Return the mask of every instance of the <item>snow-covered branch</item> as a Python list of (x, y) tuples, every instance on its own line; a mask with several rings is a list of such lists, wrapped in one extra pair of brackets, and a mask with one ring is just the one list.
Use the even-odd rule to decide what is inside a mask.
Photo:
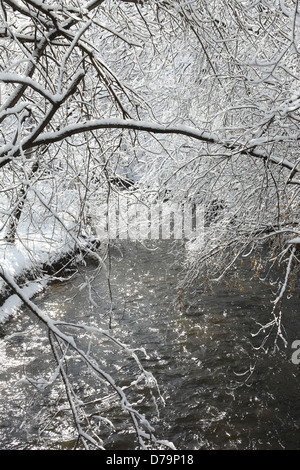
[(44, 89), (35, 81), (28, 77), (21, 77), (16, 74), (10, 73), (0, 73), (0, 81), (7, 83), (20, 84), (28, 86), (45, 98), (51, 103), (53, 104), (57, 102), (58, 100), (58, 96), (55, 96)]
[[(228, 140), (219, 139), (217, 135), (186, 126), (179, 126), (163, 125), (152, 122), (127, 119), (110, 118), (71, 125), (54, 132), (48, 132), (42, 133), (33, 141), (31, 138), (29, 143), (25, 141), (20, 146), (25, 150), (31, 147), (37, 147), (43, 145), (49, 145), (63, 140), (72, 136), (103, 129), (122, 129), (131, 130), (156, 134), (163, 134), (184, 136), (210, 144), (217, 145), (225, 149), (229, 149), (233, 152), (251, 156), (285, 168), (297, 172), (298, 170), (293, 163), (286, 159), (282, 159), (251, 148), (243, 148)], [(11, 159), (4, 154), (16, 156), (19, 152), (19, 148), (7, 146), (0, 151), (0, 167), (7, 163)]]

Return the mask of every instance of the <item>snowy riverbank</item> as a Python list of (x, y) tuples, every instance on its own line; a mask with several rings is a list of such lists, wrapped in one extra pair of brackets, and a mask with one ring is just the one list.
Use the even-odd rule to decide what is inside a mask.
[[(41, 238), (36, 235), (30, 240), (26, 239), (26, 245), (22, 239), (17, 240), (15, 244), (8, 244), (3, 238), (0, 242), (0, 268), (2, 272), (15, 280), (20, 282), (23, 293), (30, 298), (43, 290), (49, 281), (53, 279), (53, 272), (57, 272), (61, 269), (71, 260), (74, 255), (74, 240), (69, 239), (69, 241), (53, 238), (46, 242), (45, 237)], [(9, 290), (4, 280), (0, 278), (0, 323), (4, 322), (22, 306), (22, 302), (20, 298)], [(80, 239), (80, 248), (83, 250), (91, 246), (92, 239)]]

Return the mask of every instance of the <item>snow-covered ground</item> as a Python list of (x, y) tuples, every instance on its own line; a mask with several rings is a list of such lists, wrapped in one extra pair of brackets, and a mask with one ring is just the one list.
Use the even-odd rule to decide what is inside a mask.
[[(47, 285), (47, 278), (34, 279), (33, 273), (38, 271), (39, 268), (46, 264), (50, 265), (57, 261), (69, 253), (73, 246), (71, 242), (62, 241), (60, 237), (47, 239), (43, 233), (43, 236), (36, 234), (34, 236), (25, 238), (19, 237), (15, 244), (8, 244), (4, 239), (0, 240), (0, 268), (3, 273), (16, 280), (24, 276), (35, 280), (26, 282), (22, 288), (25, 295), (30, 298), (42, 290)], [(22, 306), (22, 302), (16, 294), (14, 294), (5, 299), (0, 308), (0, 323), (5, 321), (18, 309)], [(4, 296), (5, 287), (5, 281), (0, 277), (0, 293)]]

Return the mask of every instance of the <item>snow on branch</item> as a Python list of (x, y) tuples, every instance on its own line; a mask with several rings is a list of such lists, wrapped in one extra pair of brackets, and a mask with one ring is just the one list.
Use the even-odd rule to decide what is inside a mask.
[[(45, 5), (45, 3), (37, 0), (31, 0), (31, 4), (39, 11), (36, 12), (19, 4), (16, 0), (3, 0), (3, 2), (9, 6), (15, 11), (39, 23), (43, 24), (47, 31), (45, 35), (36, 43), (36, 46), (32, 54), (32, 59), (29, 64), (25, 73), (27, 80), (31, 78), (36, 68), (38, 62), (45, 50), (48, 44), (53, 44), (53, 42), (57, 37), (61, 35), (63, 30), (70, 29), (73, 25), (77, 23), (79, 19), (69, 18), (60, 24), (57, 17), (52, 14), (52, 10), (55, 7)], [(0, 112), (10, 107), (15, 106), (23, 95), (28, 85), (33, 83), (30, 82), (21, 81), (20, 85), (8, 99), (0, 109)], [(88, 2), (81, 7), (81, 11), (92, 11), (103, 3), (103, 0), (93, 0)], [(49, 15), (50, 13), (53, 24), (53, 28), (49, 28), (49, 20), (46, 20), (41, 17), (40, 11)], [(37, 38), (35, 38), (35, 43)]]
[(51, 103), (55, 103), (57, 101), (58, 97), (50, 93), (39, 85), (39, 83), (26, 76), (22, 77), (15, 73), (0, 73), (0, 81), (4, 82), (5, 83), (16, 83), (28, 86), (45, 98)]
[[(74, 76), (72, 81), (67, 90), (61, 93), (51, 96), (53, 96), (52, 108), (48, 112), (45, 117), (33, 131), (25, 140), (14, 145), (10, 144), (4, 146), (0, 152), (0, 167), (2, 167), (10, 161), (12, 157), (20, 154), (20, 148), (24, 149), (23, 150), (34, 147), (35, 140), (49, 123), (53, 117), (56, 112), (60, 107), (76, 90), (80, 81), (82, 80), (86, 73), (82, 70), (79, 70)], [(6, 153), (7, 157), (1, 159)], [(0, 116), (2, 114), (0, 111)]]
[[(24, 150), (30, 147), (36, 147), (42, 145), (46, 145), (61, 141), (74, 135), (102, 129), (123, 129), (147, 132), (157, 134), (171, 134), (182, 135), (210, 144), (215, 144), (225, 148), (245, 155), (249, 155), (256, 158), (262, 159), (274, 164), (279, 165), (290, 170), (298, 172), (293, 163), (286, 159), (281, 159), (277, 157), (267, 155), (262, 151), (251, 148), (239, 148), (236, 144), (232, 144), (228, 139), (228, 141), (220, 139), (216, 134), (186, 126), (173, 126), (163, 125), (152, 122), (130, 119), (108, 118), (110, 119), (95, 120), (84, 123), (80, 123), (68, 126), (56, 132), (47, 132), (40, 134), (30, 146), (25, 143), (22, 146)], [(1, 159), (5, 158), (3, 152), (0, 152), (0, 168), (2, 165)]]

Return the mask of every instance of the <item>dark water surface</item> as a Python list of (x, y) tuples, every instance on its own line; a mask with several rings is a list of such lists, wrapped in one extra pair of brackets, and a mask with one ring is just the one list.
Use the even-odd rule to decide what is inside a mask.
[[(36, 301), (40, 308), (54, 318), (87, 323), (107, 328), (111, 325), (113, 334), (130, 347), (144, 347), (148, 355), (139, 354), (143, 367), (153, 374), (159, 385), (161, 398), (154, 391), (152, 396), (142, 385), (129, 393), (137, 408), (146, 415), (155, 428), (157, 437), (173, 442), (177, 449), (300, 449), (300, 366), (292, 363), (292, 341), (300, 339), (299, 296), (295, 296), (283, 309), (288, 345), (275, 353), (254, 349), (264, 337), (251, 337), (258, 329), (257, 322), (264, 324), (269, 321), (272, 307), (270, 302), (271, 288), (267, 283), (252, 282), (246, 270), (240, 273), (243, 290), (230, 292), (223, 285), (216, 288), (214, 296), (201, 296), (186, 292), (181, 309), (177, 301), (177, 285), (181, 275), (180, 261), (184, 254), (181, 246), (161, 241), (152, 251), (136, 243), (121, 244), (111, 251), (111, 273), (112, 313), (105, 272), (97, 273), (90, 290), (80, 287), (93, 272), (93, 263), (81, 269), (79, 274), (67, 282), (53, 284)], [(37, 381), (29, 385), (24, 376), (34, 379), (42, 376), (48, 378), (54, 370), (51, 353), (44, 330), (35, 324), (30, 313), (25, 309), (3, 327), (5, 335), (0, 342), (0, 449), (72, 449), (76, 440), (71, 418), (66, 411), (65, 399), (59, 386), (49, 387), (39, 390)], [(134, 434), (115, 400), (101, 403), (101, 415), (112, 421), (115, 427), (114, 431), (102, 421), (99, 430), (106, 449), (135, 449), (136, 445)], [(125, 386), (136, 371), (134, 364), (107, 342), (97, 339), (90, 346), (97, 353), (102, 366)], [(87, 399), (102, 393), (93, 385), (91, 376), (82, 370), (74, 358), (69, 365), (77, 393)], [(99, 306), (89, 306), (91, 297)]]

